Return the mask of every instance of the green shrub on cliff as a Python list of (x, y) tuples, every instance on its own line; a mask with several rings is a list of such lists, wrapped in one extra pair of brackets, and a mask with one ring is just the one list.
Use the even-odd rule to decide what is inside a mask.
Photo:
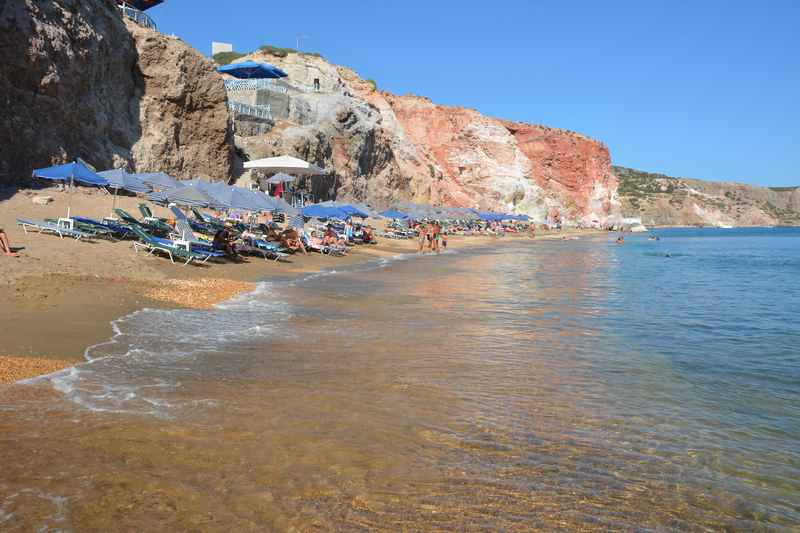
[(286, 56), (291, 53), (306, 55), (316, 57), (322, 57), (321, 53), (315, 52), (304, 52), (291, 48), (287, 48), (277, 47), (270, 45), (263, 45), (258, 48), (259, 52), (260, 51), (267, 54), (282, 58)]
[(238, 59), (245, 56), (247, 54), (243, 54), (233, 51), (229, 52), (220, 52), (213, 55), (213, 59), (217, 64), (221, 66), (229, 64)]

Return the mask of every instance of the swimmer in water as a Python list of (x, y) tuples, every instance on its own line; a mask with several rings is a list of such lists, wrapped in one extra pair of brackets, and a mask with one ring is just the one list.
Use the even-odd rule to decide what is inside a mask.
[(625, 242), (624, 237), (625, 236), (620, 235), (616, 240), (616, 244), (620, 245), (624, 245)]

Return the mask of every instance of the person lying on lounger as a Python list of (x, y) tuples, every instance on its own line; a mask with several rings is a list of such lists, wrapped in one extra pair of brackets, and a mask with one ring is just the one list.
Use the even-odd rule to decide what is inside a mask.
[(17, 257), (20, 255), (12, 250), (12, 249), (7, 235), (3, 228), (0, 228), (0, 250), (5, 256)]
[(323, 240), (323, 245), (334, 246), (338, 246), (342, 247), (346, 246), (346, 242), (344, 239), (340, 239), (337, 234), (333, 229), (332, 225), (329, 224), (324, 235)]
[(292, 251), (296, 251), (300, 250), (305, 255), (307, 255), (307, 251), (302, 241), (298, 232), (293, 228), (288, 228), (282, 232), (280, 240), (282, 245)]
[(265, 233), (266, 240), (276, 242), (282, 241), (282, 237), (280, 233), (276, 231), (275, 226), (274, 228), (271, 224), (267, 226)]
[(232, 236), (227, 226), (217, 231), (214, 237), (212, 245), (213, 249), (223, 252), (230, 258), (234, 259), (238, 258), (234, 243), (235, 240)]
[(367, 244), (375, 242), (375, 238), (374, 233), (371, 227), (366, 225), (362, 226), (362, 230), (363, 236), (362, 238), (363, 242)]

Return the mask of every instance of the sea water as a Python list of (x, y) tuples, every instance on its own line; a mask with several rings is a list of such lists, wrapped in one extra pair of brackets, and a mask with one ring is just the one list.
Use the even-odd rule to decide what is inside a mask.
[(552, 242), (520, 240), (438, 256), (405, 256), (344, 270), (265, 280), (255, 291), (208, 310), (142, 310), (114, 322), (114, 338), (87, 349), (85, 365), (0, 391), (0, 530), (289, 530), (530, 530), (534, 529), (795, 530), (800, 526), (800, 308), (800, 231), (795, 229), (657, 230), (658, 242), (636, 234), (619, 247), (610, 237)]

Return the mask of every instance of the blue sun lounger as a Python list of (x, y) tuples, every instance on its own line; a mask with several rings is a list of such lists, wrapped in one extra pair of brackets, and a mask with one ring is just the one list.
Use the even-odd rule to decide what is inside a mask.
[(224, 253), (204, 250), (202, 251), (195, 251), (181, 247), (174, 242), (167, 239), (159, 238), (148, 234), (138, 227), (131, 227), (131, 229), (140, 240), (133, 243), (134, 250), (144, 249), (151, 255), (157, 252), (165, 254), (169, 257), (172, 263), (175, 263), (175, 257), (184, 261), (184, 266), (193, 261), (200, 263), (204, 263), (213, 257), (224, 257)]
[(179, 238), (182, 240), (190, 243), (193, 247), (197, 247), (203, 249), (212, 249), (212, 243), (208, 241), (200, 239), (195, 235), (188, 219), (184, 213), (180, 209), (175, 206), (171, 206), (170, 210), (175, 217), (175, 228), (171, 234)]
[(101, 221), (87, 217), (77, 216), (72, 216), (73, 219), (88, 226), (93, 226), (99, 228), (104, 228), (111, 231), (113, 233), (123, 237), (130, 235), (133, 233), (128, 227), (108, 221)]
[(245, 247), (237, 247), (237, 251), (250, 254), (257, 253), (263, 256), (265, 260), (270, 259), (277, 261), (288, 256), (289, 255), (273, 244), (265, 240), (256, 238), (248, 238), (243, 240)]
[(74, 238), (76, 240), (91, 238), (91, 235), (85, 232), (68, 228), (57, 224), (44, 221), (39, 221), (30, 219), (18, 218), (16, 220), (17, 224), (21, 226), (26, 234), (31, 230), (35, 230), (39, 233), (51, 233), (58, 236), (63, 239), (66, 236)]

